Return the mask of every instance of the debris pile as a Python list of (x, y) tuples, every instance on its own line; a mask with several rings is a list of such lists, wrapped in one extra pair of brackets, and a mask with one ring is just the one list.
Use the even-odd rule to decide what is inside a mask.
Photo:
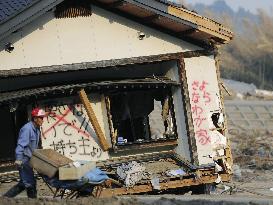
[(269, 170), (273, 168), (273, 133), (265, 132), (267, 133), (261, 133), (257, 131), (256, 132), (245, 134), (235, 135), (231, 136), (231, 143), (232, 141), (234, 163), (239, 165), (244, 168), (256, 169), (263, 170)]
[(222, 79), (223, 83), (222, 85), (226, 88), (223, 88), (224, 92), (223, 91), (226, 100), (236, 99), (243, 100), (272, 100), (273, 98), (273, 91), (269, 90), (262, 90), (257, 88), (253, 83), (249, 84), (244, 82), (237, 81), (229, 79)]
[(120, 178), (125, 181), (126, 188), (127, 187), (131, 187), (133, 186), (142, 179), (145, 178), (145, 172), (144, 174), (145, 168), (145, 167), (141, 165), (141, 164), (134, 161), (126, 164), (125, 163), (118, 167), (117, 169), (117, 173)]
[(143, 180), (150, 181), (154, 189), (160, 190), (159, 182), (164, 178), (170, 176), (168, 177), (173, 177), (185, 175), (186, 173), (183, 169), (176, 164), (174, 160), (170, 161), (172, 159), (160, 159), (159, 161), (149, 162), (138, 162), (134, 161), (126, 163), (122, 163), (119, 167), (118, 165), (116, 172), (119, 177), (120, 180), (124, 181), (125, 186), (128, 188), (132, 187), (138, 183)]

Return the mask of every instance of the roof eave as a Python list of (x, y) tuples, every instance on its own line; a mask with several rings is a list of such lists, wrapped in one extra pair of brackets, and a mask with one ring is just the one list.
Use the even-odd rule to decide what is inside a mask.
[(212, 46), (216, 44), (224, 44), (229, 42), (233, 38), (233, 34), (231, 30), (216, 22), (208, 18), (202, 16), (194, 12), (189, 11), (189, 10), (173, 6), (168, 5), (158, 1), (144, 0), (93, 0), (93, 3), (103, 8), (119, 14), (137, 21), (140, 23), (157, 29), (186, 41), (190, 42), (201, 47), (207, 48)]
[(64, 0), (41, 0), (43, 1), (38, 1), (33, 4), (25, 9), (21, 11), (16, 15), (4, 22), (0, 27), (0, 41), (7, 37), (13, 32), (21, 28), (31, 22), (35, 19), (47, 12), (49, 10), (53, 8)]
[[(163, 31), (185, 40), (193, 41), (195, 43), (210, 44), (210, 40), (212, 40), (218, 44), (223, 44), (229, 42), (233, 37), (233, 33), (227, 28), (212, 20), (185, 9), (172, 6), (157, 1), (143, 0), (93, 0), (92, 3), (99, 3), (102, 7), (125, 14), (128, 14), (135, 17), (144, 24), (152, 27), (161, 29)], [(49, 10), (53, 8), (64, 0), (44, 0), (42, 1), (38, 1), (32, 5), (11, 18), (0, 26), (0, 41), (9, 36), (13, 32), (19, 29), (45, 13)], [(146, 16), (146, 18), (141, 18), (135, 10), (146, 10), (152, 16)], [(126, 4), (133, 7), (130, 11), (125, 9), (127, 9)], [(146, 21), (149, 19), (148, 24)], [(176, 30), (176, 27), (180, 29)]]

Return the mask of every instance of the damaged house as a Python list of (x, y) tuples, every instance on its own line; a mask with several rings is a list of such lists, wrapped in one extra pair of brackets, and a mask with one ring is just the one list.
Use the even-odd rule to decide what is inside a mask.
[[(53, 149), (74, 160), (98, 161), (96, 165), (121, 184), (105, 187), (100, 192), (100, 197), (107, 196), (143, 193), (159, 190), (168, 190), (187, 187), (197, 192), (205, 192), (207, 185), (230, 180), (232, 161), (229, 144), (226, 134), (225, 117), (220, 88), (217, 48), (231, 40), (233, 36), (231, 31), (218, 23), (179, 6), (157, 0), (44, 0), (14, 1), (6, 0), (0, 3), (0, 106), (1, 120), (0, 168), (2, 172), (13, 169), (14, 152), (19, 129), (29, 118), (30, 110), (38, 105), (51, 113), (44, 121), (41, 138), (43, 148)], [(86, 100), (90, 101), (92, 110), (96, 123), (91, 122), (84, 104)], [(84, 99), (81, 95), (86, 93), (88, 97)]]

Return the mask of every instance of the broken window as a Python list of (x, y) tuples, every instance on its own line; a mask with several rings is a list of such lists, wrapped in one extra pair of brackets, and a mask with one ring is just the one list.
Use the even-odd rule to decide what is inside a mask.
[(110, 111), (112, 118), (114, 134), (114, 144), (118, 146), (151, 142), (163, 141), (177, 139), (176, 124), (175, 122), (173, 105), (171, 93), (171, 88), (163, 90), (156, 89), (152, 90), (144, 90), (121, 92), (109, 96), (111, 105), (110, 107)]

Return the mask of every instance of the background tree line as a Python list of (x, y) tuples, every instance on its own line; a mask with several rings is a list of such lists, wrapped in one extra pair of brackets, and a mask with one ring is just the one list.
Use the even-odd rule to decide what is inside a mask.
[(221, 60), (222, 58), (221, 69), (222, 77), (225, 78), (237, 80), (242, 81), (249, 83), (254, 83), (258, 87), (262, 89), (269, 89), (273, 90), (273, 17), (268, 15), (265, 11), (260, 10), (257, 16), (258, 20), (257, 23), (250, 21), (247, 19), (242, 19), (241, 28), (236, 28), (233, 23), (237, 21), (231, 17), (227, 16), (223, 16), (222, 19), (229, 20), (223, 23), (230, 27), (233, 29), (235, 36), (229, 45), (221, 47)]
[(172, 0), (191, 10), (196, 11), (202, 15), (213, 19), (232, 29), (234, 33), (234, 39), (227, 45), (222, 46), (220, 50), (221, 54), (221, 74), (223, 78), (232, 79), (249, 83), (254, 83), (259, 88), (273, 90), (273, 16), (260, 9), (256, 15), (242, 8), (237, 11), (233, 11), (223, 0), (218, 0), (209, 6), (202, 4), (190, 5), (190, 0)]

